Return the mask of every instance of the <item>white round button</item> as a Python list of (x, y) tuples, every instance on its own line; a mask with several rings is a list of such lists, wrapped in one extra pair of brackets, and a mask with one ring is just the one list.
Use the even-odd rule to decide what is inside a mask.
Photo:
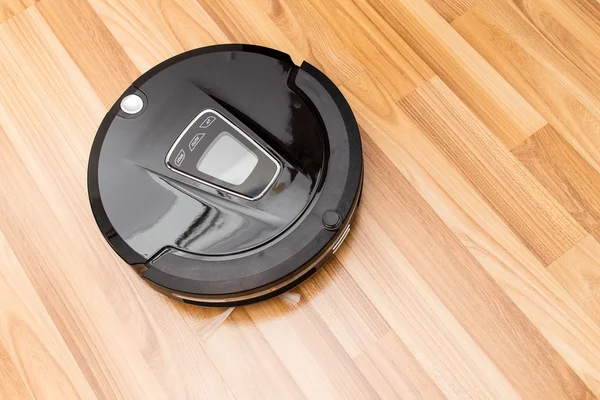
[(131, 94), (122, 99), (120, 107), (122, 111), (128, 114), (135, 114), (141, 111), (144, 105), (143, 100), (141, 97), (135, 94)]

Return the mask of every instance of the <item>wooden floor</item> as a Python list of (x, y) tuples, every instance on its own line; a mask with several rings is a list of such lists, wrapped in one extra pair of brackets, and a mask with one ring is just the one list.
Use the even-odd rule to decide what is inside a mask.
[[(52, 398), (57, 399), (297, 399), (413, 399), (592, 399), (600, 396), (600, 2), (593, 0), (177, 0), (0, 0), (0, 399)], [(355, 112), (363, 138), (366, 174), (362, 204), (349, 238), (331, 263), (296, 291), (302, 298), (276, 299), (226, 312), (181, 305), (151, 290), (104, 242), (91, 215), (86, 192), (86, 163), (95, 131), (108, 108), (134, 79), (160, 61), (190, 48), (225, 42), (250, 42), (289, 52), (297, 64), (306, 59), (324, 71), (339, 85)]]

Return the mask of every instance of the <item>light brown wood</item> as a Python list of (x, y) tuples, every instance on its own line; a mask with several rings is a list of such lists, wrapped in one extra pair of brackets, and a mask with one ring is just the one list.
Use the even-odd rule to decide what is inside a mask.
[(592, 78), (598, 85), (600, 76), (598, 65), (600, 58), (600, 8), (597, 1), (583, 0), (523, 0), (516, 2), (517, 6), (534, 26), (541, 31), (546, 39), (552, 44), (574, 64)]
[(472, 0), (427, 0), (428, 2), (446, 21), (451, 22), (455, 19), (467, 12), (475, 6), (476, 2)]
[(446, 83), (467, 105), (477, 112), (479, 118), (491, 128), (508, 147), (512, 147), (542, 127), (545, 123), (544, 119), (504, 80), (498, 74), (477, 52), (473, 50), (455, 30), (423, 0), (390, 1), (382, 0), (374, 0), (374, 5), (381, 14), (400, 34)]
[[(476, 8), (453, 22), (455, 29), (495, 67), (514, 87), (518, 88), (525, 98), (570, 142), (586, 157), (587, 161), (596, 167), (600, 169), (600, 155), (597, 151), (600, 147), (600, 120), (573, 95), (568, 87), (555, 77), (553, 72), (532, 57), (495, 24), (485, 11)], [(591, 108), (596, 111), (596, 106)]]
[(441, 399), (445, 398), (438, 387), (426, 373), (414, 357), (395, 333), (390, 332), (362, 354), (356, 358), (356, 363), (370, 383), (376, 390), (378, 395), (383, 398), (389, 398), (418, 399), (422, 398), (431, 399)]
[[(249, 398), (591, 399), (600, 397), (600, 71), (600, 7), (595, 0), (355, 0), (223, 0), (42, 0), (38, 2), (0, 0), (0, 398), (244, 399)], [(278, 48), (290, 54), (297, 63), (305, 59), (329, 74), (350, 102), (362, 131), (365, 159), (364, 197), (347, 241), (327, 266), (295, 291), (301, 301), (276, 299), (227, 311), (197, 308), (170, 300), (151, 289), (104, 243), (90, 212), (86, 190), (86, 162), (95, 132), (107, 109), (134, 78), (162, 60), (194, 47), (227, 42), (250, 42)]]
[[(586, 354), (592, 358), (583, 365), (598, 365), (598, 344), (600, 331), (577, 306), (566, 292), (522, 242), (490, 207), (472, 188), (469, 183), (424, 135), (415, 134), (418, 130), (393, 102), (389, 95), (367, 78), (362, 78), (345, 85), (353, 90), (344, 92), (359, 115), (359, 121), (363, 128), (418, 191), (429, 203), (463, 244), (504, 289), (511, 298), (545, 336), (547, 340), (559, 348), (562, 356), (573, 366), (580, 367), (582, 363), (579, 354)], [(589, 348), (583, 353), (574, 349), (582, 346)]]
[(400, 103), (401, 107), (428, 137), (457, 167), (467, 178), (481, 195), (522, 239), (541, 261), (548, 264), (571, 247), (584, 236), (584, 231), (528, 171), (512, 155), (493, 134), (486, 129), (441, 81), (434, 79), (429, 83), (420, 87), (402, 99)]
[(566, 209), (581, 226), (591, 233), (600, 226), (600, 203), (596, 200), (600, 199), (600, 173), (584, 160), (560, 135), (554, 128), (548, 125), (514, 149), (513, 153)]
[(35, 0), (6, 0), (0, 3), (0, 23), (5, 21), (15, 15), (27, 8), (29, 6), (35, 4)]
[[(370, 162), (366, 168), (367, 178), (372, 179), (371, 191), (366, 193), (362, 206), (380, 226), (384, 235), (395, 241), (395, 246), (405, 258), (403, 271), (409, 271), (412, 265), (421, 283), (429, 287), (452, 315), (465, 329), (483, 353), (493, 363), (488, 371), (481, 366), (486, 362), (482, 360), (476, 364), (487, 380), (491, 397), (498, 397), (508, 389), (501, 389), (502, 381), (491, 372), (497, 367), (501, 372), (507, 368), (518, 370), (522, 380), (514, 380), (510, 382), (515, 390), (527, 398), (545, 398), (558, 393), (584, 395), (586, 391), (573, 378), (563, 381), (538, 369), (538, 365), (552, 364), (555, 368), (569, 370), (561, 365), (560, 357), (554, 354), (545, 341), (507, 297), (505, 293), (499, 290), (482, 267), (418, 195), (405, 179), (398, 175), (387, 160), (365, 140), (366, 154)], [(469, 295), (457, 297), (458, 288), (464, 285), (470, 285)], [(493, 322), (481, 320), (481, 315), (496, 315), (500, 317)], [(398, 276), (395, 271), (390, 273), (390, 278)], [(423, 224), (414, 223), (415, 219), (423, 220)], [(386, 282), (395, 282), (384, 275)], [(376, 251), (377, 245), (371, 249)]]
[[(325, 1), (315, 0), (311, 2), (316, 10), (325, 18), (334, 32), (338, 35), (349, 50), (369, 71), (378, 81), (385, 84), (388, 89), (394, 96), (401, 97), (435, 75), (429, 67), (401, 37), (393, 28), (385, 23), (380, 14), (371, 12), (369, 8), (364, 9), (353, 2), (341, 1)], [(357, 25), (361, 25), (361, 29), (356, 29)]]
[(593, 236), (588, 236), (550, 265), (549, 270), (561, 283), (569, 292), (572, 296), (596, 323), (600, 323), (600, 292), (596, 289), (600, 283), (600, 243)]

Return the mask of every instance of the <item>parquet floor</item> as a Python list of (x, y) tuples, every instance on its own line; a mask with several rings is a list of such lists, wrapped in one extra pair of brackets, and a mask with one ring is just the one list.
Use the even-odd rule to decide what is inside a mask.
[[(0, 399), (222, 399), (372, 399), (592, 399), (600, 397), (600, 2), (594, 0), (299, 0), (0, 0)], [(362, 204), (349, 237), (331, 263), (297, 290), (302, 297), (298, 305), (278, 299), (235, 309), (221, 325), (222, 310), (202, 309), (177, 303), (152, 290), (110, 250), (98, 231), (89, 207), (86, 189), (87, 158), (96, 129), (107, 110), (130, 82), (157, 63), (190, 48), (225, 42), (247, 42), (274, 47), (291, 54), (297, 64), (306, 59), (329, 75), (345, 94), (360, 124), (365, 154), (365, 180)]]

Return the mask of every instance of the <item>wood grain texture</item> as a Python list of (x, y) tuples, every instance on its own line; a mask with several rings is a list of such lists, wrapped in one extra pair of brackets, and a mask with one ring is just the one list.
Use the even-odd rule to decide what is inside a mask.
[[(321, 69), (330, 76), (335, 83), (340, 84), (355, 76), (364, 69), (351, 53), (346, 50), (347, 46), (332, 30), (321, 14), (319, 14), (309, 2), (286, 2), (278, 0), (249, 0), (242, 3), (247, 3), (252, 9), (269, 17), (269, 20), (299, 49), (298, 58), (302, 58)], [(226, 13), (230, 14), (232, 9), (239, 7), (239, 1), (233, 1), (229, 3), (225, 2), (223, 7)]]
[[(152, 0), (136, 2), (113, 0), (94, 0), (89, 3), (96, 12), (97, 18), (101, 19), (112, 34), (111, 40), (115, 40), (121, 45), (107, 51), (118, 51), (115, 57), (124, 57), (120, 52), (124, 51), (139, 71), (144, 72), (163, 60), (190, 49), (204, 46), (219, 42), (227, 41), (227, 36), (210, 17), (198, 2), (191, 0), (183, 0), (168, 2), (163, 2)], [(90, 10), (84, 12), (92, 17)]]
[(203, 347), (220, 373), (227, 382), (235, 398), (276, 398), (284, 392), (289, 399), (305, 399), (300, 383), (296, 381), (257, 326), (253, 322), (246, 309), (236, 309), (228, 318), (226, 323), (220, 326), (216, 332), (212, 332), (207, 335), (205, 328), (214, 318), (218, 318), (222, 310), (203, 310), (190, 306), (181, 308), (181, 314), (198, 337), (202, 337)]
[(423, 399), (441, 399), (445, 398), (439, 389), (395, 333), (390, 332), (357, 358), (356, 362), (363, 373), (377, 391), (378, 395), (382, 398)]
[(531, 249), (543, 263), (549, 264), (584, 237), (584, 231), (542, 186), (495, 137), (456, 97), (440, 80), (434, 79), (401, 100), (400, 105), (413, 121), (467, 177), (480, 193)]
[(515, 2), (518, 7), (545, 37), (553, 45), (574, 64), (590, 77), (597, 82), (600, 77), (600, 71), (597, 66), (600, 61), (600, 21), (597, 2), (585, 0), (557, 0), (519, 0)]
[[(374, 181), (362, 205), (374, 218), (388, 237), (393, 238), (400, 253), (417, 271), (420, 277), (436, 294), (461, 325), (466, 328), (477, 344), (500, 370), (507, 368), (518, 370), (521, 377), (528, 376), (526, 385), (520, 380), (511, 381), (512, 386), (524, 398), (546, 398), (561, 392), (565, 398), (592, 395), (574, 376), (568, 378), (563, 374), (569, 371), (538, 332), (498, 287), (482, 267), (435, 214), (404, 178), (400, 176), (387, 159), (366, 139), (364, 143), (366, 156), (370, 161), (366, 168), (366, 177)], [(480, 315), (497, 315), (502, 314), (492, 328), (481, 320)], [(469, 282), (470, 287), (469, 296), (456, 297), (457, 288)], [(553, 365), (554, 373), (536, 368), (540, 365)], [(369, 204), (368, 195), (376, 196), (377, 201)], [(490, 329), (495, 335), (489, 335)]]
[(600, 172), (591, 167), (551, 126), (546, 126), (513, 150), (513, 153), (549, 191), (573, 217), (576, 221), (590, 233), (600, 226)]
[[(151, 291), (134, 275), (117, 275), (105, 280), (106, 265), (114, 265), (115, 257), (97, 235), (85, 190), (85, 161), (92, 137), (88, 135), (84, 146), (74, 145), (84, 138), (74, 133), (92, 132), (102, 116), (96, 110), (105, 111), (99, 98), (90, 94), (81, 86), (74, 62), (67, 56), (59, 58), (47, 57), (49, 44), (56, 42), (56, 37), (44, 30), (44, 25), (26, 21), (36, 18), (36, 11), (11, 19), (10, 24), (21, 22), (32, 29), (29, 36), (40, 40), (32, 53), (10, 41), (10, 32), (2, 36), (8, 47), (0, 47), (2, 54), (0, 68), (5, 79), (0, 83), (0, 113), (6, 133), (1, 148), (3, 152), (3, 181), (2, 196), (45, 199), (34, 208), (31, 203), (4, 201), (3, 220), (0, 229), (8, 229), (6, 236), (17, 256), (28, 260), (25, 268), (53, 318), (74, 355), (98, 396), (110, 398), (155, 397), (191, 397), (193, 393), (211, 393), (216, 396), (227, 392), (219, 376), (214, 374), (208, 383), (193, 378), (201, 374), (210, 377), (214, 369), (201, 350), (195, 337), (182, 319), (171, 313), (164, 314), (164, 320), (149, 319), (149, 308), (156, 312), (168, 304), (161, 298), (141, 300), (139, 290)], [(55, 74), (52, 79), (40, 79), (28, 74), (39, 69), (25, 69), (18, 67), (26, 53), (30, 57), (29, 66), (44, 61), (44, 71)], [(59, 103), (41, 101), (62, 82), (64, 87), (73, 87)], [(72, 104), (78, 104), (80, 112), (68, 122), (83, 124), (79, 127), (59, 124), (55, 118), (72, 111)], [(30, 251), (45, 242), (50, 247), (45, 253)], [(169, 385), (171, 374), (178, 375), (181, 385)], [(167, 348), (160, 345), (169, 337), (174, 340), (173, 345)], [(65, 275), (70, 266), (87, 265)], [(82, 327), (95, 332), (87, 340)], [(108, 300), (121, 304), (115, 308), (105, 306)], [(20, 31), (8, 24), (11, 33)], [(77, 282), (91, 282), (83, 287)], [(13, 45), (22, 52), (11, 51)], [(41, 82), (35, 88), (31, 82)], [(38, 227), (36, 221), (45, 221)], [(28, 106), (37, 111), (31, 113)], [(124, 338), (115, 342), (115, 337)], [(53, 286), (45, 283), (49, 279)]]
[(2, 384), (0, 387), (0, 397), (8, 399), (18, 398), (19, 399), (33, 399), (33, 397), (19, 375), (6, 350), (0, 342), (0, 375), (3, 379)]
[(548, 272), (545, 267), (529, 250), (506, 224), (477, 193), (463, 174), (441, 153), (400, 109), (398, 105), (384, 89), (366, 76), (362, 76), (344, 85), (344, 93), (358, 116), (363, 132), (373, 139), (419, 193), (425, 199), (471, 253), (567, 361), (580, 377), (596, 382), (600, 373), (598, 355), (600, 351), (600, 329), (572, 299), (563, 287)]
[(447, 21), (450, 22), (464, 14), (472, 9), (476, 4), (474, 0), (427, 0), (430, 5)]
[(571, 92), (568, 87), (555, 77), (553, 72), (539, 63), (497, 26), (483, 10), (477, 8), (452, 23), (456, 30), (495, 67), (514, 87), (518, 88), (527, 100), (570, 142), (581, 151), (590, 163), (600, 170), (600, 153), (595, 152), (600, 146), (600, 120), (577, 99)]
[[(0, 353), (0, 398), (198, 399), (334, 399), (594, 399), (600, 397), (600, 185), (600, 73), (598, 67), (600, 8), (595, 0), (520, 0), (501, 2), (493, 0), (223, 0), (42, 0), (38, 2), (0, 0)], [(195, 47), (228, 42), (249, 42), (275, 47), (290, 54), (296, 63), (307, 60), (328, 74), (346, 96), (361, 128), (365, 159), (365, 184), (360, 209), (344, 246), (320, 272), (293, 292), (300, 301), (277, 299), (230, 310), (203, 309), (175, 302), (152, 290), (112, 252), (99, 233), (89, 208), (86, 190), (86, 163), (96, 128), (115, 99), (140, 74), (166, 58)]]
[(571, 295), (592, 318), (600, 325), (600, 291), (598, 291), (598, 285), (600, 285), (600, 243), (592, 236), (588, 236), (567, 252), (548, 267), (549, 271), (556, 277)]
[(3, 273), (0, 279), (0, 303), (3, 311), (0, 323), (0, 356), (3, 382), (2, 386), (3, 398), (43, 397), (45, 393), (61, 393), (67, 397), (84, 397), (93, 398), (94, 394), (65, 344), (59, 332), (53, 323), (5, 237), (0, 233), (0, 255), (3, 261)]
[(543, 118), (476, 52), (424, 0), (395, 1), (391, 0), (377, 0), (372, 3), (381, 11), (385, 19), (431, 67), (436, 74), (470, 107), (474, 110), (477, 114), (509, 148), (520, 142), (535, 132), (545, 124)]
[[(495, 23), (517, 43), (526, 50), (528, 54), (541, 64), (553, 72), (554, 78), (560, 80), (582, 104), (598, 118), (598, 109), (600, 105), (600, 80), (583, 71), (552, 43), (546, 38), (547, 32), (533, 24), (529, 18), (525, 17), (521, 9), (513, 2), (509, 2), (490, 0), (477, 0), (477, 5), (484, 9), (488, 16), (492, 17)], [(564, 41), (562, 47), (570, 47), (569, 43), (577, 44), (577, 39), (563, 34), (556, 37)], [(578, 44), (577, 48), (582, 48)]]
[(36, 7), (88, 81), (102, 100), (105, 107), (109, 107), (120, 94), (139, 74), (130, 58), (128, 58), (125, 52), (98, 17), (91, 6), (87, 1), (73, 0), (42, 0)]
[(462, 391), (475, 398), (495, 398), (503, 395), (509, 398), (519, 398), (512, 386), (445, 305), (437, 296), (418, 297), (416, 293), (434, 293), (407, 259), (399, 251), (392, 238), (387, 238), (382, 227), (369, 211), (362, 209), (355, 224), (356, 229), (352, 230), (348, 239), (352, 247), (340, 248), (338, 257), (353, 278), (378, 309), (424, 370), (447, 398), (458, 398), (456, 391)]
[[(394, 96), (401, 97), (423, 83), (435, 74), (429, 67), (401, 37), (397, 32), (382, 19), (381, 15), (373, 12), (368, 9), (364, 10), (353, 2), (334, 0), (325, 1), (315, 0), (310, 2), (314, 7), (327, 21), (329, 25), (352, 53), (378, 81), (385, 84)], [(355, 29), (358, 24), (362, 26), (361, 30)]]
[(35, 4), (36, 0), (2, 0), (0, 3), (0, 23), (4, 22), (14, 16), (26, 9), (28, 7)]

